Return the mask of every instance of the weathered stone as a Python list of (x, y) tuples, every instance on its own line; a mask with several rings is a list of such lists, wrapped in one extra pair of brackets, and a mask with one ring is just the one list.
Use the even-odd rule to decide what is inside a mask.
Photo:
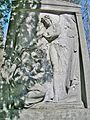
[(67, 108), (63, 109), (65, 108), (58, 108), (57, 106), (55, 107), (51, 107), (50, 109), (50, 107), (46, 109), (43, 108), (39, 109), (35, 109), (35, 108), (33, 109), (23, 110), (23, 112), (21, 112), (20, 119), (18, 120), (79, 120), (77, 119), (82, 120), (89, 120), (90, 118), (90, 110), (88, 109), (83, 109), (77, 108), (79, 109)]
[[(84, 32), (82, 23), (80, 6), (66, 2), (62, 2), (58, 0), (53, 0), (53, 4), (51, 0), (41, 0), (41, 4), (39, 3), (32, 4), (28, 2), (13, 10), (16, 14), (11, 18), (10, 32), (8, 35), (6, 45), (6, 51), (9, 57), (6, 57), (3, 67), (1, 70), (2, 77), (9, 83), (13, 79), (15, 83), (19, 84), (23, 85), (24, 91), (23, 89), (22, 93), (15, 97), (21, 100), (25, 101), (23, 108), (21, 111), (20, 115), (17, 109), (17, 111), (20, 116), (19, 120), (75, 120), (79, 119), (81, 120), (85, 120), (85, 119), (89, 120), (90, 115), (90, 110), (83, 107), (90, 107), (90, 89), (89, 82), (90, 84), (89, 77), (89, 65), (87, 48), (85, 40)], [(9, 56), (9, 50), (11, 50)], [(5, 75), (3, 74), (5, 70)], [(15, 101), (16, 106), (17, 101)], [(15, 119), (15, 117), (12, 118)]]

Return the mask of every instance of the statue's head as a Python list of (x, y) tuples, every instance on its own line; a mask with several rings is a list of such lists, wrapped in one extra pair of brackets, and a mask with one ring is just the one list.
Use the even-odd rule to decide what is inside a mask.
[(52, 20), (51, 20), (49, 15), (46, 15), (41, 18), (41, 21), (47, 30), (48, 26), (49, 28), (52, 23)]

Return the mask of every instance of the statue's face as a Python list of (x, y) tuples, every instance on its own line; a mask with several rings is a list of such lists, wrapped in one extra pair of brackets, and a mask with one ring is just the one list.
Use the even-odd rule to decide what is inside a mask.
[(41, 21), (44, 25), (46, 29), (49, 27), (50, 27), (51, 23), (50, 17), (47, 15), (45, 15), (45, 16), (41, 18)]

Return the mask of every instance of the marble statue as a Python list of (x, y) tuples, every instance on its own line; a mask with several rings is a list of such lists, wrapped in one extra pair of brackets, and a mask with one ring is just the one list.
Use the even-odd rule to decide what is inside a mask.
[[(37, 28), (37, 46), (39, 51), (43, 51), (43, 54), (46, 54), (46, 59), (48, 60), (48, 64), (50, 64), (52, 71), (52, 76), (48, 82), (47, 80), (42, 84), (36, 84), (32, 87), (29, 88), (29, 91), (27, 95), (26, 96), (26, 107), (35, 103), (42, 102), (40, 101), (49, 102), (67, 102), (80, 101), (81, 97), (80, 96), (80, 87), (80, 76), (79, 59), (78, 52), (79, 50), (77, 28), (75, 18), (75, 16), (70, 14), (63, 14), (57, 15), (44, 13), (40, 13), (39, 18), (39, 20)], [(36, 79), (40, 79), (40, 76), (42, 76), (42, 82), (43, 80), (43, 75), (46, 74), (42, 72), (34, 76)]]

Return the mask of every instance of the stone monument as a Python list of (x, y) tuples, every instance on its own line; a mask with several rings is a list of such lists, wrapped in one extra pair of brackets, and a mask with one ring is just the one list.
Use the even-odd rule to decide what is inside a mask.
[[(84, 108), (90, 108), (90, 101), (89, 72), (88, 65), (89, 65), (87, 48), (83, 30), (81, 10), (80, 6), (78, 5), (67, 2), (63, 2), (59, 0), (42, 0), (40, 1), (36, 0), (34, 5), (31, 1), (27, 1), (23, 4), (19, 4), (20, 6), (18, 7), (18, 3), (13, 1), (15, 8), (13, 8), (11, 20), (8, 32), (7, 41), (6, 40), (5, 50), (11, 50), (9, 58), (4, 60), (3, 70), (1, 70), (1, 74), (4, 79), (9, 79), (13, 78), (14, 81), (18, 84), (22, 84), (26, 90), (26, 92), (22, 94), (21, 99), (25, 98), (24, 99), (24, 104), (20, 116), (19, 120), (52, 120), (59, 120), (68, 119), (66, 120), (77, 119), (84, 120), (85, 116), (84, 115), (86, 110), (87, 115), (89, 115), (89, 110)], [(4, 66), (8, 66), (11, 65), (9, 72), (5, 75), (6, 67)], [(14, 56), (15, 59), (13, 61), (11, 56)], [(81, 116), (78, 116), (80, 112)], [(12, 64), (7, 64), (10, 62)]]

